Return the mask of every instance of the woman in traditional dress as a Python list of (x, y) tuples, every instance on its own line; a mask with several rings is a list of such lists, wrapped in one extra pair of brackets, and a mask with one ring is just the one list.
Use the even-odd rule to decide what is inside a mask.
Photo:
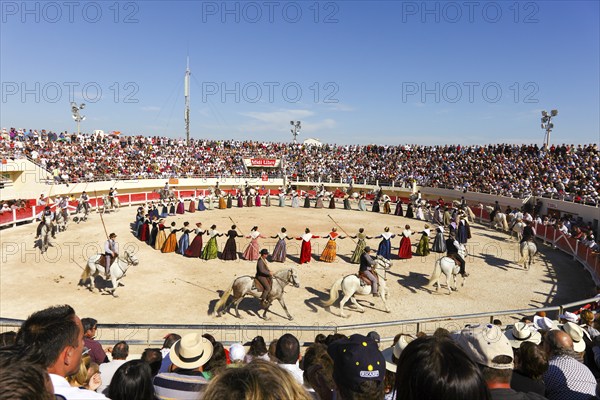
[(445, 207), (445, 209), (443, 215), (443, 225), (445, 226), (449, 226), (452, 221), (452, 219), (450, 211), (448, 207)]
[(372, 239), (372, 237), (368, 237), (364, 232), (364, 228), (360, 228), (356, 236), (349, 236), (353, 239), (358, 239), (356, 246), (351, 258), (351, 263), (356, 264), (360, 264), (360, 259), (363, 253), (364, 253), (364, 249), (366, 245), (365, 239)]
[(278, 239), (278, 241), (273, 252), (272, 257), (272, 262), (285, 262), (287, 254), (286, 244), (285, 240), (291, 240), (291, 238), (287, 236), (285, 227), (282, 227), (280, 232), (277, 235), (270, 237), (274, 239)]
[(358, 203), (358, 209), (361, 211), (365, 211), (367, 210), (366, 206), (365, 197), (364, 191), (361, 191), (359, 196)]
[(243, 208), (244, 204), (243, 197), (240, 190), (239, 192), (238, 190), (237, 199), (237, 207), (239, 208)]
[(166, 241), (167, 237), (166, 237), (164, 221), (162, 218), (158, 223), (158, 230), (155, 241), (154, 245), (154, 249), (157, 250), (161, 250), (163, 246)]
[(218, 208), (222, 210), (227, 208), (227, 203), (225, 197), (221, 195), (220, 197), (219, 195), (219, 204)]
[(296, 191), (295, 190), (292, 194), (292, 200), (291, 204), (292, 208), (299, 208), (299, 200), (298, 195)]
[(351, 210), (350, 197), (349, 195), (345, 195), (343, 201), (343, 205), (345, 210)]
[(213, 208), (213, 195), (212, 190), (206, 198), (207, 202), (207, 206), (206, 209), (208, 210), (212, 210)]
[(309, 193), (306, 193), (305, 196), (304, 204), (304, 208), (310, 208), (310, 197)]
[(380, 211), (380, 207), (379, 200), (380, 202), (379, 195), (378, 195), (374, 198), (372, 206), (372, 210), (371, 211), (375, 213), (379, 213)]
[(258, 238), (265, 238), (265, 236), (261, 235), (258, 230), (258, 226), (254, 226), (251, 230), (250, 234), (245, 237), (251, 239), (250, 243), (247, 246), (243, 253), (243, 259), (250, 261), (257, 261), (260, 257), (259, 250), (260, 252), (260, 246), (258, 242)]
[(262, 206), (261, 201), (260, 192), (257, 191), (255, 198), (255, 205), (256, 207), (260, 207)]
[(268, 190), (267, 189), (265, 196), (265, 205), (266, 207), (270, 207), (271, 205), (270, 194)]
[(384, 195), (383, 198), (384, 203), (383, 208), (383, 213), (386, 214), (391, 214), (391, 208), (390, 204), (391, 200), (389, 196), (388, 195)]
[(320, 237), (315, 235), (311, 234), (309, 228), (305, 228), (305, 232), (302, 236), (295, 238), (298, 240), (302, 240), (301, 251), (300, 257), (299, 264), (310, 263), (312, 256), (311, 239)]
[(185, 212), (185, 207), (183, 199), (179, 198), (181, 199), (178, 199), (177, 209), (176, 210), (176, 214), (184, 214)]
[(403, 216), (403, 210), (402, 206), (403, 202), (401, 198), (399, 197), (397, 197), (396, 206), (395, 210), (394, 215), (399, 216)]
[(176, 215), (176, 207), (174, 202), (172, 200), (169, 204), (169, 210), (168, 215), (172, 216)]
[(232, 225), (230, 230), (225, 234), (228, 238), (220, 258), (225, 261), (230, 260), (237, 260), (237, 250), (236, 237), (243, 237), (236, 231), (236, 225)]
[[(413, 233), (410, 229), (410, 225), (406, 225), (404, 230), (401, 234), (401, 238), (398, 255), (399, 259), (408, 259), (412, 258), (412, 246), (411, 242), (410, 237)], [(410, 207), (410, 202), (409, 205)]]
[(315, 204), (315, 208), (316, 208), (320, 209), (324, 207), (323, 200), (323, 196), (321, 195), (317, 195)]
[(150, 221), (148, 217), (146, 215), (143, 222), (138, 231), (138, 238), (140, 241), (147, 242), (150, 240), (150, 228), (149, 230)]
[(208, 233), (209, 239), (207, 243), (202, 252), (201, 257), (202, 259), (207, 260), (216, 259), (218, 255), (217, 237), (224, 235), (220, 234), (216, 230), (216, 225), (212, 225)]
[(457, 241), (461, 244), (466, 244), (468, 239), (467, 230), (468, 226), (465, 218), (461, 217), (459, 222), (458, 224), (457, 233), (457, 237), (456, 235)]
[(138, 207), (134, 224), (133, 232), (135, 232), (135, 233), (138, 238), (139, 236), (138, 232), (140, 231), (140, 227), (141, 227), (146, 217), (143, 207)]
[(182, 235), (179, 240), (178, 244), (178, 248), (177, 252), (182, 255), (184, 255), (187, 250), (189, 246), (189, 233), (191, 232), (189, 228), (189, 222), (185, 221), (183, 225), (182, 231)]
[(226, 208), (228, 209), (232, 208), (232, 196), (229, 192), (226, 196)]
[(442, 225), (438, 226), (436, 230), (436, 234), (432, 248), (433, 253), (434, 252), (440, 253), (444, 253), (447, 251), (446, 246), (444, 235), (444, 229)]
[(430, 231), (428, 223), (424, 225), (424, 230), (420, 232), (422, 235), (420, 240), (417, 246), (416, 253), (417, 255), (422, 256), (426, 256), (430, 255), (429, 242)]
[(206, 231), (202, 230), (202, 223), (196, 223), (195, 236), (185, 253), (185, 256), (190, 257), (199, 258), (201, 255), (203, 242), (202, 237)]
[(414, 218), (413, 207), (412, 203), (410, 201), (407, 206), (406, 214), (406, 218), (410, 218), (412, 219)]
[(152, 228), (150, 232), (150, 234), (147, 241), (148, 245), (154, 248), (155, 246), (158, 233), (159, 229), (158, 227), (159, 223), (159, 219), (157, 217), (153, 217), (151, 222), (152, 226)]
[(194, 213), (196, 210), (196, 198), (194, 197), (192, 197), (191, 200), (188, 210), (189, 213)]
[(172, 222), (170, 228), (170, 233), (167, 238), (161, 249), (162, 254), (163, 253), (171, 253), (177, 251), (177, 244), (178, 246), (176, 233), (177, 232), (181, 229), (175, 229), (176, 223), (177, 222)]
[(452, 236), (456, 237), (457, 231), (457, 225), (455, 221), (451, 221), (448, 226), (449, 230), (449, 235), (454, 235)]
[(329, 207), (329, 209), (335, 209), (335, 196), (333, 192), (330, 196)]
[(202, 195), (198, 197), (198, 203), (197, 210), (200, 211), (205, 211), (206, 209), (205, 202), (204, 204), (205, 196)]
[(337, 239), (343, 239), (346, 237), (340, 236), (337, 232), (337, 228), (333, 227), (331, 231), (328, 235), (324, 237), (329, 239), (326, 246), (321, 255), (319, 259), (321, 261), (330, 263), (335, 261), (336, 255), (337, 255), (336, 250), (337, 249), (336, 242)]
[(285, 196), (286, 196), (284, 192), (282, 191), (281, 190), (278, 194), (278, 206), (281, 207), (285, 207)]
[(156, 207), (153, 203), (149, 208), (149, 212), (148, 213), (150, 218), (156, 217), (156, 219), (160, 218), (159, 212), (157, 206)]
[(167, 218), (169, 214), (168, 205), (166, 202), (162, 204), (162, 209), (159, 215), (159, 218)]
[(253, 205), (253, 195), (249, 193), (246, 198), (246, 206), (248, 207), (252, 207)]
[(384, 232), (380, 235), (379, 235), (374, 238), (380, 238), (382, 239), (379, 244), (377, 255), (389, 260), (391, 259), (391, 238), (393, 238), (397, 235), (390, 233), (390, 227), (385, 227)]

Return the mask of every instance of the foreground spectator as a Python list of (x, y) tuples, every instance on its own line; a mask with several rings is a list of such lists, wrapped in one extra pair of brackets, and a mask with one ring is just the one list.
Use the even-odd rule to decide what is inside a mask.
[(334, 362), (333, 376), (336, 386), (335, 393), (337, 399), (350, 400), (384, 400), (385, 359), (378, 349), (377, 344), (370, 339), (360, 334), (353, 334), (350, 338), (337, 340), (329, 345), (328, 352)]
[(145, 362), (150, 366), (151, 372), (153, 378), (158, 374), (162, 363), (162, 357), (161, 350), (157, 348), (146, 348), (142, 354), (141, 360)]
[(55, 392), (68, 400), (75, 399), (107, 399), (104, 395), (88, 390), (72, 387), (64, 377), (78, 372), (80, 366), (84, 344), (83, 337), (83, 327), (73, 308), (67, 305), (48, 308), (34, 313), (23, 323), (17, 335), (17, 344), (25, 349), (46, 368), (52, 382)]
[(496, 400), (509, 400), (544, 399), (544, 397), (532, 392), (528, 393), (518, 392), (511, 388), (510, 385), (514, 366), (513, 362), (514, 358), (512, 347), (507, 337), (503, 334), (501, 329), (497, 325), (488, 324), (465, 328), (458, 334), (454, 336), (456, 342), (475, 363), (479, 365), (484, 379), (490, 391), (491, 399)]
[(544, 348), (549, 358), (549, 366), (548, 370), (543, 377), (546, 387), (546, 397), (550, 400), (586, 400), (593, 399), (596, 393), (596, 380), (591, 371), (583, 364), (578, 361), (574, 358), (573, 342), (570, 336), (565, 332), (558, 330), (552, 330), (547, 333), (544, 342)]
[(21, 349), (15, 347), (9, 348), (3, 346), (0, 350), (0, 400), (55, 400), (54, 389), (47, 372), (36, 362), (31, 360), (22, 353)]
[(89, 351), (92, 361), (98, 364), (101, 364), (109, 361), (106, 353), (99, 342), (96, 341), (95, 338), (97, 331), (97, 321), (93, 318), (83, 318), (81, 321), (84, 331), (84, 345)]
[(296, 381), (292, 375), (272, 362), (261, 360), (256, 360), (242, 368), (232, 368), (228, 369), (211, 381), (202, 397), (203, 400), (259, 400), (313, 400), (309, 393)]
[(293, 335), (288, 333), (279, 338), (276, 345), (275, 355), (277, 358), (278, 364), (292, 374), (292, 375), (300, 385), (304, 385), (303, 371), (299, 368), (300, 350), (300, 345), (298, 339)]
[(169, 372), (171, 364), (172, 364), (169, 353), (170, 353), (172, 345), (181, 339), (180, 335), (173, 333), (165, 335), (163, 345), (161, 350), (162, 356), (162, 361), (161, 366), (159, 372)]
[(150, 366), (145, 362), (141, 360), (133, 360), (125, 363), (118, 368), (113, 375), (111, 383), (108, 389), (108, 397), (112, 400), (155, 400), (155, 395)]
[(154, 384), (156, 397), (160, 399), (166, 399), (197, 400), (205, 389), (208, 381), (203, 375), (201, 368), (211, 357), (213, 353), (213, 347), (209, 340), (196, 333), (192, 333), (186, 335), (174, 344), (170, 353), (172, 363), (171, 372), (165, 373), (159, 373), (154, 379)]
[(111, 353), (112, 357), (112, 361), (100, 365), (100, 372), (102, 376), (102, 384), (96, 391), (103, 394), (107, 395), (107, 389), (111, 382), (113, 376), (117, 369), (121, 366), (126, 363), (126, 360), (129, 355), (129, 348), (128, 344), (124, 341), (119, 341), (113, 348)]
[(244, 359), (244, 363), (249, 363), (255, 359), (261, 359), (266, 361), (270, 360), (266, 344), (262, 336), (257, 336), (253, 338), (248, 351)]

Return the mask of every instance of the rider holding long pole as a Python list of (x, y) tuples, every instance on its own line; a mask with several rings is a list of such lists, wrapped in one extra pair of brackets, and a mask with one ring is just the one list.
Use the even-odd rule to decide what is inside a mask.
[(104, 249), (105, 251), (105, 259), (106, 261), (105, 266), (105, 270), (107, 279), (110, 279), (110, 271), (111, 261), (118, 257), (118, 244), (115, 240), (117, 236), (115, 233), (111, 233), (105, 243)]

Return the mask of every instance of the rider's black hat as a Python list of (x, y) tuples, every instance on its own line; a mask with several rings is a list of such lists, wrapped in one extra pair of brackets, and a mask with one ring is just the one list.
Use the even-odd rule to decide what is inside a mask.
[(366, 246), (364, 249), (365, 252), (368, 253), (372, 250), (370, 246)]
[(269, 252), (268, 249), (264, 248), (266, 249), (262, 249), (260, 252), (261, 255), (265, 255), (266, 253), (268, 256)]

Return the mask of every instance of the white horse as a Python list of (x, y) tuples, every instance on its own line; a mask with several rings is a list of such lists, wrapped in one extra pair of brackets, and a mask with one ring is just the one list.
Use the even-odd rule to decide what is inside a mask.
[[(133, 254), (126, 250), (125, 249), (122, 259), (120, 256), (116, 258), (110, 267), (110, 271), (112, 287), (108, 292), (115, 297), (119, 297), (115, 293), (118, 286), (118, 281), (125, 276), (126, 272), (131, 265), (138, 265), (139, 261)], [(90, 257), (80, 279), (79, 285), (85, 285), (89, 290), (93, 292), (95, 288), (94, 278), (99, 275), (103, 276), (106, 279), (104, 260), (103, 254), (97, 254)]]
[(512, 239), (513, 237), (513, 233), (516, 237), (516, 240), (520, 242), (522, 238), (522, 235), (525, 224), (523, 221), (519, 220), (512, 225), (512, 229), (510, 231), (510, 235)]
[[(490, 223), (490, 228), (498, 229), (502, 229), (504, 231), (508, 231), (509, 229), (506, 214), (505, 214), (501, 212), (497, 212), (494, 217), (494, 218)], [(493, 207), (489, 206), (485, 206), (485, 209), (491, 214), (493, 211)]]
[[(434, 269), (428, 283), (428, 286), (437, 285), (436, 291), (438, 291), (440, 287), (440, 281), (442, 272), (446, 277), (446, 283), (448, 290), (448, 294), (451, 294), (451, 290), (458, 291), (457, 284), (457, 276), (460, 270), (460, 266), (451, 257), (446, 256), (439, 259), (435, 262)], [(458, 254), (465, 260), (467, 253), (465, 246), (461, 243)], [(463, 275), (463, 280), (461, 286), (464, 286), (466, 279)], [(450, 283), (450, 276), (453, 280), (453, 287)]]
[(520, 244), (520, 250), (521, 258), (517, 264), (523, 264), (524, 269), (528, 270), (534, 262), (534, 258), (537, 252), (537, 247), (534, 241), (526, 241)]
[(103, 213), (107, 213), (111, 211), (118, 211), (119, 207), (120, 207), (120, 203), (117, 197), (113, 197), (112, 202), (112, 204), (108, 195), (103, 195), (102, 200), (103, 204), (102, 208), (100, 212)]
[[(357, 295), (362, 295), (366, 296), (371, 294), (371, 285), (367, 285), (361, 286), (361, 280), (355, 273), (338, 279), (333, 285), (330, 290), (330, 299), (322, 303), (324, 307), (331, 307), (339, 297), (339, 291), (341, 290), (343, 294), (343, 298), (340, 302), (340, 317), (348, 317), (344, 312), (344, 307), (349, 299), (358, 309), (362, 314), (365, 310), (357, 301), (354, 296)], [(386, 312), (389, 313), (390, 311), (386, 301), (388, 294), (386, 283), (385, 273), (392, 265), (390, 261), (382, 257), (377, 256), (375, 265), (373, 267), (373, 273), (379, 277), (379, 296), (383, 303)]]
[[(259, 299), (263, 293), (255, 287), (254, 281), (256, 277), (250, 276), (240, 276), (234, 280), (230, 286), (223, 294), (216, 304), (214, 310), (214, 315), (219, 317), (224, 313), (233, 305), (235, 307), (236, 317), (242, 319), (237, 308), (245, 296), (249, 295)], [(297, 289), (300, 285), (296, 269), (292, 268), (278, 270), (273, 275), (272, 287), (267, 299), (268, 303), (261, 318), (265, 319), (268, 310), (274, 300), (278, 300), (280, 304), (286, 313), (289, 320), (293, 320), (292, 316), (289, 312), (283, 299), (284, 289), (288, 284), (292, 284)], [(233, 301), (226, 305), (230, 295), (233, 295)]]

